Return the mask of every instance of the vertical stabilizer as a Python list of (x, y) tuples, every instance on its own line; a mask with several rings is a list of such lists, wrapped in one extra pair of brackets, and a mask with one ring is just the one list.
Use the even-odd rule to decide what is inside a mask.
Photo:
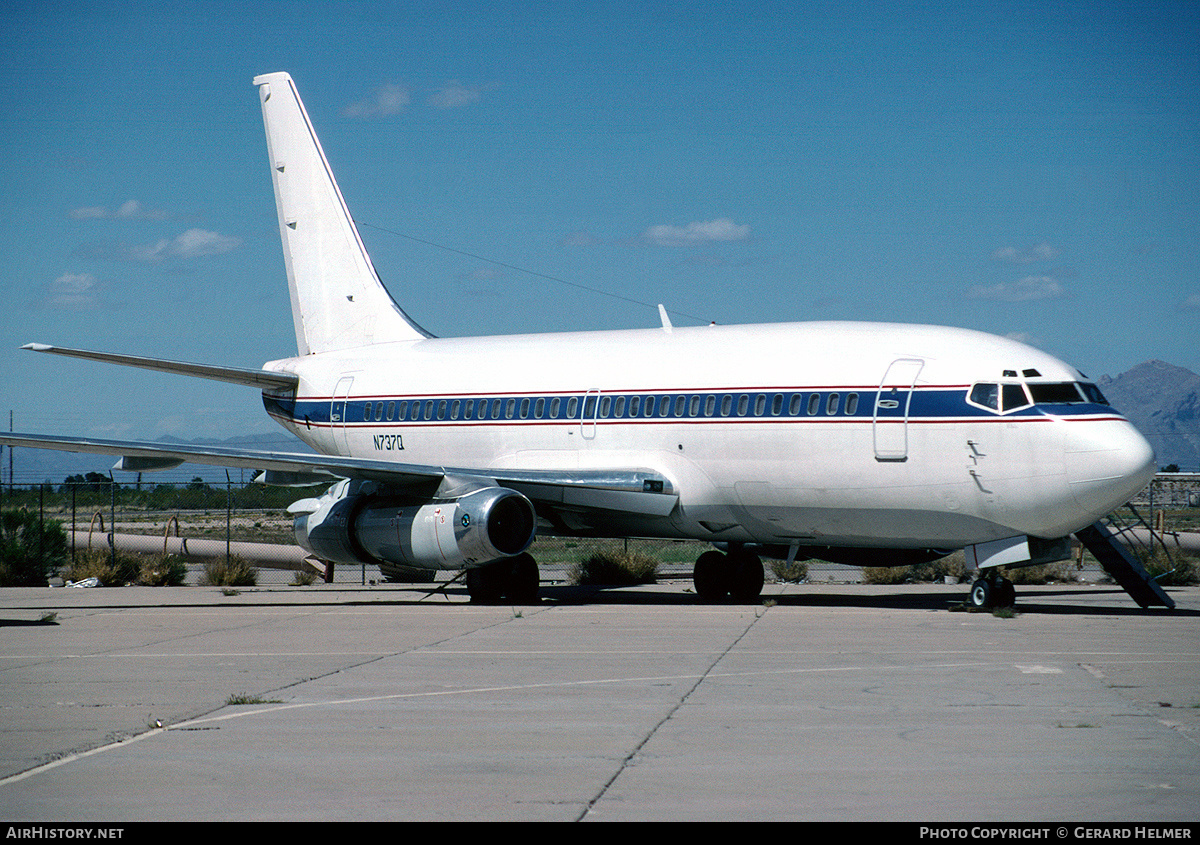
[(379, 280), (338, 187), (315, 132), (290, 76), (286, 72), (257, 76), (253, 82), (259, 88), (299, 355), (345, 349), (381, 342), (431, 337), (400, 309)]

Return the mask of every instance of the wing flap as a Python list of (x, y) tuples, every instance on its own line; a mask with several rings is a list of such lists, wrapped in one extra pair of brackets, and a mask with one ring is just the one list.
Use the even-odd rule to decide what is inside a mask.
[(317, 483), (322, 475), (331, 482), (341, 477), (368, 480), (411, 491), (415, 494), (432, 496), (446, 478), (467, 477), (490, 480), (499, 485), (517, 490), (532, 500), (585, 511), (600, 510), (661, 518), (670, 514), (679, 498), (671, 482), (658, 472), (644, 468), (559, 471), (465, 468), (396, 463), (341, 456), (263, 451), (196, 444), (167, 445), (155, 443), (43, 435), (0, 433), (0, 444), (15, 447), (122, 456), (117, 467), (163, 468), (185, 462), (199, 464), (266, 471), (266, 480), (275, 479)]

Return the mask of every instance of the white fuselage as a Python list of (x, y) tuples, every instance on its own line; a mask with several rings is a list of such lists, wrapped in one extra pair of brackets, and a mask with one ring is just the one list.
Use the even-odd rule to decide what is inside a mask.
[(668, 520), (638, 525), (638, 533), (732, 542), (870, 547), (951, 548), (1022, 534), (1054, 539), (1081, 528), (1128, 500), (1154, 474), (1153, 451), (1133, 427), (1110, 407), (1085, 401), (1048, 405), (1031, 402), (1011, 413), (968, 401), (974, 385), (1078, 384), (1081, 374), (1051, 356), (1015, 341), (956, 328), (865, 323), (802, 323), (401, 341), (272, 362), (266, 368), (297, 373), (301, 382), (294, 404), (267, 406), (277, 419), (322, 453), (436, 466), (548, 470), (651, 468), (670, 480), (681, 500)]

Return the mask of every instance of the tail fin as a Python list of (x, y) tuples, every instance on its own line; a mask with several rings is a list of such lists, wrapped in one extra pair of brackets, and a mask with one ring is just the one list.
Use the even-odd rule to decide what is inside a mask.
[(355, 226), (291, 77), (286, 72), (257, 76), (253, 82), (259, 88), (299, 354), (308, 354), (356, 347), (386, 341), (418, 339), (432, 336), (404, 313), (381, 284)]

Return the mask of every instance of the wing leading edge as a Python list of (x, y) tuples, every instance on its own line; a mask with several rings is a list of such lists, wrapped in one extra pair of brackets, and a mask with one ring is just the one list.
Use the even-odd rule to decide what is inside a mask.
[(350, 457), (284, 452), (273, 452), (194, 444), (166, 445), (156, 443), (13, 433), (2, 433), (0, 444), (14, 447), (121, 456), (117, 470), (161, 469), (188, 463), (259, 470), (284, 478), (299, 479), (307, 483), (331, 482), (343, 478), (371, 481), (417, 495), (433, 495), (446, 479), (473, 478), (518, 490), (536, 503), (558, 510), (619, 512), (638, 517), (667, 517), (680, 499), (671, 482), (657, 471), (636, 468), (560, 471), (464, 468), (403, 464)]

